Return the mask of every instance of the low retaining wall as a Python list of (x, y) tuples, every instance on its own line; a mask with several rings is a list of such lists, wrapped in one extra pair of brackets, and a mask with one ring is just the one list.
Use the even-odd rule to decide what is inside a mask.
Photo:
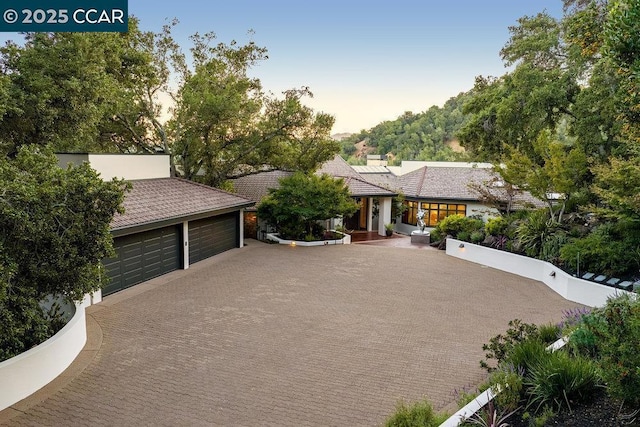
[(484, 265), (531, 279), (539, 281), (543, 283), (566, 299), (581, 304), (592, 307), (604, 306), (608, 298), (628, 291), (622, 290), (581, 279), (570, 275), (552, 264), (539, 260), (454, 239), (447, 239), (446, 254), (468, 261)]
[(317, 241), (300, 241), (288, 240), (279, 238), (276, 234), (272, 233), (266, 234), (267, 240), (271, 240), (279, 243), (280, 244), (295, 246), (323, 246), (330, 245), (347, 244), (351, 244), (351, 236), (348, 234), (344, 234), (339, 232), (335, 232), (343, 235), (343, 239), (336, 239)]
[(84, 347), (87, 338), (86, 327), (85, 310), (81, 303), (75, 305), (75, 312), (69, 322), (55, 335), (39, 345), (19, 355), (0, 363), (0, 410), (5, 409), (35, 392), (50, 382), (63, 372), (73, 361)]

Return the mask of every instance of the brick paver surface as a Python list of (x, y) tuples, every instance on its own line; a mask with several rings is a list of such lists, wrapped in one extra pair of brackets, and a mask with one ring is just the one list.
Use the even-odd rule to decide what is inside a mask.
[(164, 277), (105, 298), (104, 302), (89, 309), (88, 313), (100, 326), (103, 339), (94, 359), (78, 375), (41, 402), (37, 402), (9, 420), (8, 425), (119, 425), (372, 426), (382, 424), (400, 399), (411, 401), (427, 397), (437, 409), (449, 406), (455, 399), (452, 390), (483, 381), (484, 375), (477, 362), (482, 358), (481, 344), (506, 329), (508, 320), (516, 318), (539, 323), (560, 320), (561, 310), (575, 306), (539, 283), (452, 258), (439, 251), (360, 245), (303, 248), (271, 245), (251, 241), (249, 246), (229, 252)]

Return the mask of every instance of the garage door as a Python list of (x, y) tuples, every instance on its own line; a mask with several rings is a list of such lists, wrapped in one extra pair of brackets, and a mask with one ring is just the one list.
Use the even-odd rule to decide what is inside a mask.
[(110, 281), (103, 289), (103, 295), (107, 295), (169, 272), (181, 268), (181, 235), (179, 226), (172, 226), (116, 238), (113, 243), (118, 257), (102, 261)]
[(204, 219), (195, 221), (189, 223), (189, 260), (190, 264), (197, 262), (238, 246), (238, 212)]

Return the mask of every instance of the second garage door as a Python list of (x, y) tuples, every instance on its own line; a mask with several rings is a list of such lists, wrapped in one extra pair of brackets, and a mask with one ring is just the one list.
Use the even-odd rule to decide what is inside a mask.
[(200, 261), (233, 248), (238, 247), (238, 213), (232, 213), (194, 221), (189, 223), (189, 260), (190, 264)]

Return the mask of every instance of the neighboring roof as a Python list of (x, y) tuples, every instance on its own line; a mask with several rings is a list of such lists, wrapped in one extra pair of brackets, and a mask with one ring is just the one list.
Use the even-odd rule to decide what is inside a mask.
[(381, 173), (390, 173), (390, 170), (386, 167), (388, 166), (382, 166), (360, 165), (354, 165), (352, 166), (351, 166), (354, 170), (360, 174)]
[(156, 223), (203, 217), (207, 214), (228, 212), (252, 206), (254, 202), (248, 199), (214, 188), (183, 179), (175, 178), (158, 178), (130, 181), (132, 185), (131, 191), (126, 193), (124, 203), (125, 213), (115, 215), (111, 223), (112, 230), (128, 229)]
[(321, 165), (316, 174), (326, 174), (335, 177), (352, 177), (362, 179), (362, 177), (354, 170), (352, 166), (347, 163), (340, 155), (336, 155), (333, 159), (327, 161)]

